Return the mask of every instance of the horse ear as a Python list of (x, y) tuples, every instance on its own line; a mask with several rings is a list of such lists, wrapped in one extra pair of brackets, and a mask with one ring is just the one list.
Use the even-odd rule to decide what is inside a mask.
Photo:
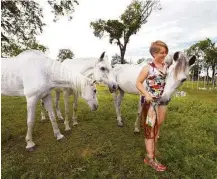
[(103, 52), (100, 57), (99, 61), (103, 61), (105, 54), (105, 52)]
[(194, 55), (190, 58), (189, 62), (189, 66), (193, 65), (194, 64), (196, 60), (196, 56)]
[(175, 52), (174, 56), (173, 57), (174, 61), (176, 61), (177, 60), (179, 56), (179, 52)]

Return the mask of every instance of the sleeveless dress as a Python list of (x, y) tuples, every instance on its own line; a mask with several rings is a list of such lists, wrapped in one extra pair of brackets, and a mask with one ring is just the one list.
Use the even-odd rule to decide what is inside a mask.
[[(145, 137), (148, 138), (155, 138), (156, 132), (157, 132), (157, 128), (158, 110), (159, 100), (163, 92), (165, 84), (166, 74), (168, 68), (164, 63), (163, 71), (160, 70), (156, 68), (155, 64), (152, 62), (151, 62), (147, 65), (149, 65), (149, 72), (148, 76), (144, 82), (145, 83), (145, 87), (146, 89), (153, 98), (153, 102), (151, 104), (147, 104), (143, 95), (141, 98), (142, 112), (142, 116), (144, 123), (144, 127)], [(151, 136), (151, 129), (154, 128), (154, 136)]]

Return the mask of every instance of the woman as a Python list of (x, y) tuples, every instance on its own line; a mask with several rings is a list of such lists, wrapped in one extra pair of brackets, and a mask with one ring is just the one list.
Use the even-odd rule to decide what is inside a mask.
[[(145, 119), (144, 125), (145, 135), (145, 143), (147, 154), (144, 160), (145, 163), (153, 168), (158, 171), (165, 171), (166, 167), (156, 160), (155, 155), (155, 149), (157, 140), (157, 136), (159, 136), (159, 130), (162, 123), (165, 119), (167, 109), (165, 105), (159, 104), (159, 99), (162, 95), (165, 84), (165, 79), (167, 68), (168, 67), (164, 64), (164, 60), (168, 53), (168, 49), (167, 45), (163, 42), (158, 40), (158, 41), (152, 43), (150, 49), (150, 53), (153, 57), (153, 61), (144, 66), (139, 75), (137, 79), (136, 86), (139, 91), (140, 91), (142, 96), (144, 96), (145, 100), (142, 111), (143, 118)], [(142, 85), (145, 80), (145, 87)]]

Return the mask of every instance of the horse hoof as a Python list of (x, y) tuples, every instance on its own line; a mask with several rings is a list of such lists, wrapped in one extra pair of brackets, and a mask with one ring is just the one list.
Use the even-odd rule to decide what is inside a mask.
[(73, 122), (73, 126), (77, 126), (78, 124), (78, 122)]
[(70, 131), (72, 129), (69, 127), (70, 126), (65, 124), (65, 131)]
[(64, 119), (59, 119), (60, 124), (61, 123), (64, 123)]
[(42, 123), (46, 123), (48, 121), (45, 119), (41, 119), (40, 123), (41, 122)]
[(118, 127), (123, 127), (124, 126), (123, 123), (118, 123)]
[(62, 135), (56, 139), (58, 140), (56, 141), (61, 141), (59, 142), (64, 141), (66, 140), (66, 139), (64, 135)]
[(60, 139), (59, 138), (58, 142), (62, 142), (66, 141), (66, 137), (64, 137)]
[(140, 133), (140, 130), (136, 128), (135, 127), (134, 132), (135, 134)]
[(70, 128), (69, 130), (65, 130), (65, 134), (71, 134), (72, 132), (72, 130)]
[(28, 152), (32, 152), (37, 148), (35, 146), (27, 148), (26, 147), (26, 151)]

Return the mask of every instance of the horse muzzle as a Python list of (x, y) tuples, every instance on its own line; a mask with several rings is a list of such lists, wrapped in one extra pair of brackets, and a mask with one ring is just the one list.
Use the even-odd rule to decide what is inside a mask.
[(118, 89), (118, 85), (114, 84), (110, 85), (109, 84), (109, 89), (110, 93), (112, 93)]
[(91, 109), (91, 111), (96, 111), (98, 109), (98, 105), (93, 105)]
[(171, 98), (163, 97), (162, 97), (159, 102), (160, 105), (168, 105), (169, 101), (170, 103)]

